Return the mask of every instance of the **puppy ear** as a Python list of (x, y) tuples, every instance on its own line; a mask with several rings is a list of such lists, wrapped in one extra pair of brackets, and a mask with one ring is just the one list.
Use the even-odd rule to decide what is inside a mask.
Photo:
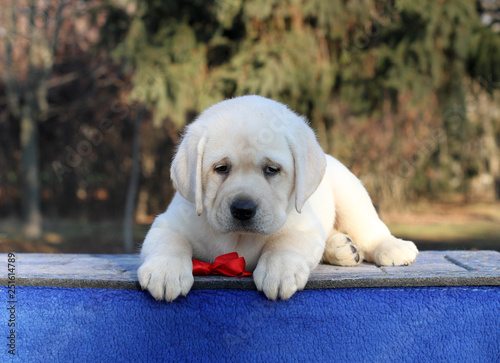
[(197, 130), (192, 130), (188, 129), (180, 144), (171, 166), (171, 176), (175, 189), (186, 199), (195, 204), (198, 216), (202, 214), (203, 209), (202, 184), (203, 186), (202, 169), (203, 157), (206, 141), (206, 137)]
[(315, 191), (323, 178), (326, 168), (326, 160), (324, 152), (319, 144), (313, 131), (303, 119), (303, 127), (297, 127), (288, 138), (288, 143), (294, 160), (295, 186), (295, 208), (300, 214), (304, 204), (307, 200)]

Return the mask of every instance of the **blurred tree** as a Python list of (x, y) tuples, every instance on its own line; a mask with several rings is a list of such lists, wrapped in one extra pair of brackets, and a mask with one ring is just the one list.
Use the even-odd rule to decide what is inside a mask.
[(143, 105), (137, 113), (134, 127), (132, 145), (132, 165), (130, 175), (129, 185), (127, 191), (125, 204), (123, 228), (124, 242), (124, 249), (126, 253), (133, 253), (134, 245), (133, 230), (136, 202), (139, 184), (141, 157), (140, 159), (141, 151), (141, 129), (145, 115), (145, 108)]
[[(142, 155), (143, 152), (141, 144), (142, 134), (142, 127), (146, 111), (144, 104), (139, 103), (129, 97), (129, 103), (136, 107), (132, 141), (132, 149), (130, 175), (128, 186), (125, 198), (125, 203), (123, 223), (123, 245), (125, 253), (132, 253), (134, 248), (133, 228), (136, 215), (136, 203), (139, 190), (139, 181), (141, 173)], [(98, 45), (98, 48), (107, 50), (115, 48), (123, 39), (126, 32), (124, 30), (130, 23), (133, 18), (133, 14), (137, 15), (133, 1), (117, 3), (114, 7), (115, 1), (106, 1), (102, 7), (96, 9), (105, 8), (107, 12), (106, 22), (101, 29), (102, 37)], [(119, 60), (126, 68), (129, 63), (129, 57), (126, 55), (122, 55)], [(155, 83), (155, 79), (149, 79), (152, 83), (147, 85), (148, 90)], [(144, 209), (144, 197), (145, 193), (142, 193), (143, 198), (140, 204), (141, 208)], [(145, 214), (143, 209), (140, 213)]]
[[(133, 97), (152, 108), (155, 124), (170, 123), (179, 130), (206, 106), (225, 98), (246, 94), (258, 94), (282, 101), (309, 117), (325, 149), (332, 152), (362, 176), (381, 201), (391, 203), (381, 206), (389, 208), (403, 203), (408, 193), (430, 193), (463, 188), (470, 160), (462, 156), (462, 147), (471, 135), (467, 115), (466, 80), (472, 77), (499, 80), (500, 36), (481, 22), (481, 8), (478, 3), (462, 0), (440, 2), (425, 0), (419, 2), (374, 0), (242, 1), (217, 0), (207, 1), (195, 0), (162, 2), (149, 0), (137, 2), (138, 12), (123, 43), (119, 44), (115, 54), (127, 58), (135, 68)], [(429, 169), (437, 171), (430, 178)]]
[(3, 22), (6, 26), (6, 37), (4, 37), (5, 57), (5, 68), (2, 73), (2, 78), (5, 83), (8, 103), (11, 114), (20, 120), (22, 160), (23, 165), (22, 210), (25, 236), (31, 239), (40, 238), (42, 233), (42, 216), (40, 202), (40, 177), (38, 161), (38, 121), (44, 119), (48, 110), (47, 95), (47, 88), (48, 80), (52, 70), (54, 54), (58, 45), (59, 32), (63, 21), (62, 13), (65, 6), (65, 0), (40, 2), (35, 0), (25, 1), (15, 1), (11, 0), (4, 4)]

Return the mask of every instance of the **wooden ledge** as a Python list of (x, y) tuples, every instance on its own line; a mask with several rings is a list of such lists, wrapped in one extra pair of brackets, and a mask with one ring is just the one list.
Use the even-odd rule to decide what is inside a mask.
[[(461, 286), (500, 285), (500, 253), (493, 251), (425, 251), (420, 253), (415, 263), (410, 266), (390, 267), (378, 267), (372, 264), (364, 263), (358, 267), (341, 267), (326, 265), (320, 265), (313, 271), (305, 289), (365, 287), (405, 287), (428, 286)], [(140, 262), (138, 255), (97, 255), (75, 254), (15, 254), (16, 286), (38, 286), (84, 288), (140, 289), (137, 279), (136, 272)], [(193, 289), (256, 289), (251, 277), (240, 278), (217, 276), (200, 276), (195, 278)], [(2, 268), (0, 280), (3, 285), (7, 285), (8, 268)], [(2, 254), (2, 260), (7, 262), (7, 254)]]

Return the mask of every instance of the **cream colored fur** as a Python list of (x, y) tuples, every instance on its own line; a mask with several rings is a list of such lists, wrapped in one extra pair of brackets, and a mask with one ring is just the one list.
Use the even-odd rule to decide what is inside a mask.
[[(221, 102), (204, 111), (195, 122), (189, 125), (173, 161), (171, 171), (172, 180), (177, 191), (167, 211), (157, 217), (146, 237), (141, 252), (142, 264), (137, 272), (142, 289), (148, 289), (156, 299), (172, 300), (188, 293), (193, 283), (192, 258), (212, 262), (217, 256), (236, 251), (247, 261), (247, 269), (252, 271), (256, 286), (270, 299), (287, 299), (305, 286), (311, 270), (321, 261), (344, 266), (358, 265), (364, 260), (381, 265), (404, 265), (412, 263), (418, 254), (416, 246), (411, 242), (395, 238), (379, 218), (363, 185), (349, 170), (333, 157), (324, 154), (305, 120), (280, 103), (258, 96), (244, 96)], [(233, 203), (240, 200), (251, 201), (256, 207), (255, 216), (244, 221), (235, 218), (231, 211)]]

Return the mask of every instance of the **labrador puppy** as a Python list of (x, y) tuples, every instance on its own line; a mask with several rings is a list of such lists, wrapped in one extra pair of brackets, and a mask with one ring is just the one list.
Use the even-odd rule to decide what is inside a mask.
[(409, 265), (419, 253), (414, 243), (395, 238), (379, 218), (368, 194), (360, 181), (339, 161), (323, 152), (306, 120), (278, 102), (258, 96), (243, 96), (218, 103), (204, 111), (187, 129), (171, 165), (171, 177), (177, 192), (166, 212), (157, 217), (146, 237), (141, 252), (142, 264), (138, 270), (138, 279), (143, 289), (148, 289), (155, 299), (171, 301), (188, 293), (193, 284), (192, 258), (212, 262), (217, 256), (235, 251), (247, 261), (247, 270), (253, 271), (255, 286), (271, 300), (290, 298), (296, 291), (304, 288), (310, 273), (321, 261), (342, 266), (358, 266), (363, 260), (384, 266)]

